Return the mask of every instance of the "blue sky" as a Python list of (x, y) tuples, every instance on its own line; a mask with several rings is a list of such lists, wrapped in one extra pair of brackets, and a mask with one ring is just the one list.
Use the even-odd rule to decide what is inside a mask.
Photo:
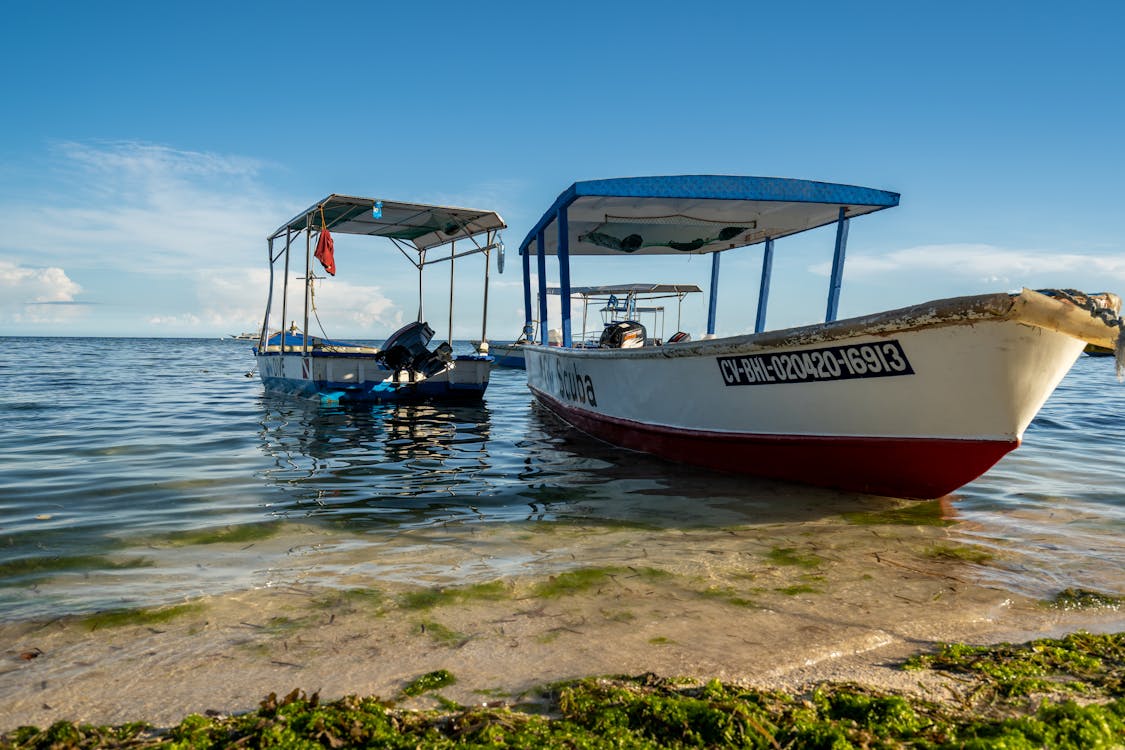
[[(505, 217), (510, 251), (562, 190), (576, 180), (640, 175), (708, 173), (792, 177), (854, 184), (901, 192), (900, 207), (852, 222), (840, 317), (946, 297), (1030, 286), (1125, 292), (1122, 174), (1125, 170), (1125, 6), (1114, 2), (1039, 3), (900, 2), (628, 2), (512, 3), (72, 2), (6, 3), (0, 41), (5, 100), (0, 132), (0, 335), (224, 336), (257, 327), (266, 297), (265, 237), (286, 219), (330, 193), (489, 208)], [(330, 337), (380, 338), (416, 313), (415, 273), (394, 249), (337, 237), (338, 274), (317, 287), (319, 315)], [(820, 230), (777, 243), (769, 316), (771, 328), (817, 321), (824, 316), (833, 231)], [(707, 284), (708, 260), (578, 258), (571, 269), (575, 285), (635, 281)], [(719, 334), (752, 330), (762, 249), (750, 248), (726, 256), (719, 299)], [(519, 265), (509, 252), (506, 274), (491, 277), (489, 335), (499, 340), (514, 338), (523, 322)], [(471, 259), (458, 265), (455, 338), (479, 335), (481, 263)], [(446, 334), (446, 270), (439, 266), (427, 286), (426, 315)], [(707, 311), (702, 298), (685, 306), (685, 329), (700, 331)]]

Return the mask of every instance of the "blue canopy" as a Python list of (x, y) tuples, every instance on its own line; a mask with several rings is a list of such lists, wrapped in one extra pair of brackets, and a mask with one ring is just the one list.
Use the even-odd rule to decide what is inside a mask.
[(574, 183), (558, 197), (521, 243), (520, 252), (537, 252), (537, 238), (542, 234), (545, 254), (557, 254), (559, 212), (565, 213), (569, 255), (662, 254), (705, 254), (751, 245), (835, 223), (841, 218), (851, 218), (898, 205), (900, 194), (871, 188), (798, 179), (715, 175), (681, 175), (606, 179)]

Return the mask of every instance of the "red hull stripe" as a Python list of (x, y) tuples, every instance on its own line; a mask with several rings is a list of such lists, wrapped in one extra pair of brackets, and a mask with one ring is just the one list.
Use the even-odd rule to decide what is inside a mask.
[(753, 434), (749, 435), (663, 427), (594, 413), (571, 407), (532, 387), (538, 400), (573, 427), (612, 444), (658, 456), (670, 460), (727, 472), (747, 474), (845, 490), (896, 497), (928, 499), (944, 496), (981, 475), (1017, 446), (1020, 441), (957, 439), (805, 436)]

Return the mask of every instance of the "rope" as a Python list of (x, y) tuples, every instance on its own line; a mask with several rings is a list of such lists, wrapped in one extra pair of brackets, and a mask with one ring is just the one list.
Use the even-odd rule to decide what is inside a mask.
[[(314, 273), (313, 283), (310, 286), (309, 296), (310, 298), (310, 308), (323, 337), (324, 344), (324, 348), (331, 351), (335, 348), (326, 344), (330, 339), (320, 319), (316, 305), (315, 294), (315, 282), (316, 278)], [(323, 209), (323, 205), (319, 205), (319, 210), (321, 221), (321, 232), (326, 230), (326, 222)]]
[(1099, 305), (1096, 297), (1103, 296), (1108, 300), (1109, 296), (1101, 295), (1089, 295), (1075, 289), (1045, 289), (1036, 291), (1047, 296), (1063, 299), (1089, 312), (1091, 316), (1103, 322), (1106, 326), (1111, 328), (1115, 327), (1119, 330), (1114, 347), (1115, 365), (1115, 374), (1119, 382), (1125, 381), (1125, 320), (1121, 316), (1119, 311), (1107, 306)]

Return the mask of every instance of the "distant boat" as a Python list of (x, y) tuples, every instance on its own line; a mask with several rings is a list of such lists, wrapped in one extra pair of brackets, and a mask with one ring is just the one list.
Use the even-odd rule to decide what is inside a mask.
[[(540, 339), (522, 347), (533, 398), (569, 424), (611, 444), (702, 467), (911, 499), (941, 497), (979, 476), (1020, 443), (1027, 426), (1087, 344), (1113, 348), (1121, 332), (1120, 299), (1114, 295), (1084, 295), (1073, 290), (1023, 291), (946, 299), (846, 320), (836, 320), (850, 219), (899, 205), (898, 193), (854, 186), (788, 179), (727, 176), (674, 176), (578, 181), (563, 192), (522, 241), (525, 321), (532, 322), (532, 267), (538, 270)], [(699, 340), (657, 344), (643, 331), (623, 329), (594, 348), (572, 333), (571, 259), (579, 255), (626, 257), (654, 255), (712, 255), (707, 330)], [(825, 323), (766, 332), (765, 319), (775, 240), (833, 224), (836, 238)], [(725, 252), (752, 245), (764, 247), (754, 333), (714, 339), (720, 260)], [(560, 284), (560, 346), (549, 346), (544, 265), (546, 255), (557, 255)]]
[[(280, 288), (280, 321), (285, 321), (294, 310), (289, 301), (289, 274), (292, 253), (305, 268), (302, 302), (304, 325), (260, 339), (255, 349), (260, 376), (266, 391), (315, 398), (329, 402), (387, 402), (433, 400), (480, 400), (487, 388), (492, 357), (481, 353), (455, 355), (452, 350), (454, 262), (468, 256), (483, 255), (485, 268), (482, 320), (482, 341), (488, 301), (488, 259), (493, 251), (503, 254), (499, 233), (506, 226), (498, 214), (491, 211), (333, 195), (321, 200), (285, 223), (268, 237), (271, 280), (263, 330), (267, 329), (274, 313), (275, 266), (284, 260)], [(419, 277), (418, 318), (387, 337), (380, 348), (308, 334), (310, 318), (319, 322), (314, 299), (313, 246), (317, 248), (315, 256), (332, 276), (335, 272), (335, 249), (331, 234), (383, 237), (415, 266)], [(422, 318), (422, 272), (434, 263), (449, 262), (449, 337), (430, 349), (434, 329)]]
[(229, 338), (236, 340), (247, 340), (256, 341), (260, 339), (261, 334), (253, 332), (244, 332), (239, 334), (232, 334)]
[(1111, 347), (1100, 346), (1092, 344), (1088, 344), (1083, 350), (1086, 355), (1094, 357), (1111, 357), (1115, 356), (1115, 352)]
[(523, 347), (527, 344), (527, 340), (522, 337), (513, 342), (505, 344), (492, 343), (488, 352), (494, 359), (494, 366), (515, 369), (525, 369), (525, 363)]

